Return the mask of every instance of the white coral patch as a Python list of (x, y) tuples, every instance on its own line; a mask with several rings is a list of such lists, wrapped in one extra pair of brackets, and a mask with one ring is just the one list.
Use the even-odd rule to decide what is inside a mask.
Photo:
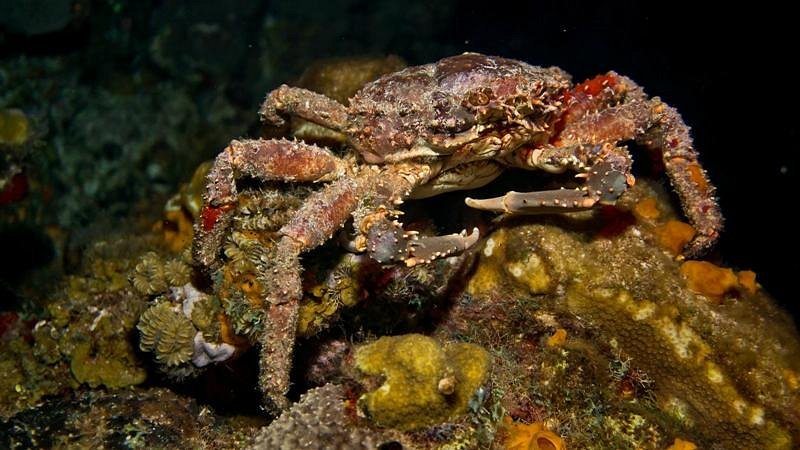
[(205, 340), (201, 332), (197, 332), (194, 338), (194, 350), (192, 358), (192, 363), (197, 367), (204, 367), (212, 363), (216, 363), (224, 361), (230, 358), (235, 352), (235, 347), (226, 343), (210, 343)]
[(696, 350), (701, 350), (708, 347), (695, 332), (689, 327), (682, 323), (676, 323), (666, 318), (661, 321), (660, 331), (663, 336), (672, 344), (675, 354), (682, 359), (687, 359), (691, 357), (702, 357), (702, 354), (698, 355)]
[(495, 240), (491, 237), (487, 239), (483, 250), (483, 254), (487, 257), (491, 257), (496, 244)]
[(763, 408), (755, 406), (757, 407), (752, 407), (750, 412), (749, 423), (752, 425), (764, 425), (764, 412)]
[(706, 365), (706, 376), (709, 381), (716, 384), (720, 383), (725, 379), (721, 371), (717, 365), (713, 363), (709, 362)]
[(635, 310), (633, 316), (634, 320), (641, 321), (652, 317), (655, 312), (655, 305), (651, 302), (643, 301), (641, 305)]

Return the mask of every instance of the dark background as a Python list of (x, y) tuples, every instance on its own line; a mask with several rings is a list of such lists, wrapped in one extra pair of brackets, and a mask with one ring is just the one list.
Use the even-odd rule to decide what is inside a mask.
[[(501, 55), (540, 65), (558, 65), (573, 74), (576, 82), (612, 69), (627, 76), (678, 109), (691, 128), (704, 165), (717, 188), (727, 225), (718, 248), (725, 266), (756, 271), (759, 282), (797, 317), (800, 310), (793, 289), (793, 277), (798, 275), (793, 214), (798, 183), (796, 106), (798, 101), (797, 71), (789, 67), (797, 55), (795, 14), (763, 2), (736, 6), (726, 2), (717, 7), (696, 3), (622, 1), (613, 3), (561, 1), (535, 2), (442, 1), (438, 2), (362, 1), (325, 2), (295, 1), (263, 2), (241, 1), (226, 2), (232, 25), (228, 26), (230, 51), (205, 52), (194, 47), (182, 53), (179, 41), (174, 55), (198, 54), (203, 58), (220, 63), (207, 73), (208, 80), (226, 78), (231, 84), (231, 95), (252, 112), (264, 91), (298, 75), (308, 62), (321, 57), (362, 54), (398, 54), (414, 65), (466, 50)], [(168, 24), (179, 30), (183, 21), (219, 18), (211, 2), (103, 1), (73, 2), (73, 19), (62, 29), (29, 35), (0, 19), (0, 57), (11, 58), (21, 55), (65, 55), (83, 52), (87, 66), (113, 64), (122, 72), (158, 65), (147, 58), (149, 40)], [(253, 62), (267, 52), (274, 58), (274, 72), (264, 76)], [(20, 2), (0, 0), (0, 8), (16, 8)], [(168, 69), (155, 67), (160, 76), (172, 76)], [(129, 38), (114, 41), (122, 32)]]

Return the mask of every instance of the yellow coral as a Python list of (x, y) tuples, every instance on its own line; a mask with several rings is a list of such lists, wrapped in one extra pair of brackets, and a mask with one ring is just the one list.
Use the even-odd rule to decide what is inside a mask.
[(312, 288), (300, 307), (298, 322), (298, 334), (308, 336), (315, 334), (326, 327), (332, 319), (336, 317), (343, 307), (349, 307), (355, 305), (360, 300), (361, 287), (354, 273), (358, 264), (358, 257), (348, 253), (341, 257), (333, 268), (328, 271), (324, 270), (318, 275), (324, 276), (325, 280)]
[(194, 347), (194, 338), (197, 331), (190, 320), (166, 302), (160, 302), (153, 306), (143, 313), (137, 326), (140, 332), (140, 348), (146, 352), (154, 352), (156, 359), (168, 367), (174, 367), (188, 362), (192, 358)]
[(77, 345), (71, 355), (70, 368), (73, 375), (79, 383), (86, 383), (92, 388), (102, 385), (111, 388), (116, 388), (140, 384), (146, 380), (146, 371), (132, 363), (129, 359), (130, 355), (123, 355), (113, 351), (105, 352), (101, 351), (91, 342), (86, 341)]
[(357, 350), (354, 364), (363, 374), (381, 377), (385, 380), (382, 386), (361, 396), (358, 402), (360, 410), (378, 425), (403, 430), (417, 429), (444, 422), (466, 412), (470, 399), (487, 378), (490, 361), (489, 355), (481, 346), (465, 343), (454, 343), (443, 346), (432, 338), (417, 334), (384, 337)]
[(519, 423), (513, 422), (511, 418), (507, 416), (503, 418), (504, 438), (503, 443), (506, 450), (565, 450), (566, 448), (562, 440), (559, 436), (545, 428), (543, 422), (537, 422), (530, 424)]
[(180, 209), (176, 210), (168, 210), (164, 212), (164, 218), (154, 226), (156, 232), (161, 231), (168, 248), (174, 252), (178, 252), (183, 249), (188, 248), (193, 238), (192, 219), (185, 210)]
[(755, 294), (758, 288), (756, 281), (756, 273), (753, 271), (747, 270), (737, 272), (738, 282), (742, 289), (749, 294)]
[(674, 442), (671, 446), (666, 449), (668, 450), (696, 450), (697, 446), (693, 443), (679, 438), (675, 438)]
[(545, 265), (541, 258), (534, 253), (529, 253), (522, 261), (511, 261), (506, 264), (505, 269), (516, 281), (526, 287), (533, 294), (538, 294), (550, 292), (552, 282)]
[(161, 231), (168, 247), (174, 252), (178, 252), (188, 247), (193, 237), (193, 222), (199, 216), (203, 202), (202, 195), (205, 189), (206, 178), (212, 164), (211, 160), (198, 165), (189, 182), (181, 185), (179, 192), (170, 198), (164, 206), (163, 220), (154, 225), (154, 231)]
[(14, 109), (8, 109), (0, 111), (0, 144), (15, 145), (20, 145), (26, 142), (30, 135), (30, 124), (28, 119), (22, 111)]

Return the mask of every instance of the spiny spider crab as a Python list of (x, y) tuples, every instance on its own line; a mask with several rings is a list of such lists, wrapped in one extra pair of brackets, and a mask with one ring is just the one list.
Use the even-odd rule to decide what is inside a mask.
[(277, 140), (235, 140), (217, 157), (209, 174), (204, 208), (196, 227), (195, 260), (210, 269), (219, 266), (220, 248), (237, 200), (236, 179), (242, 175), (265, 180), (329, 183), (309, 197), (293, 218), (280, 229), (268, 292), (270, 326), (261, 342), (261, 387), (268, 402), (278, 409), (285, 408), (301, 285), (299, 255), (328, 241), (352, 216), (355, 237), (350, 244), (351, 250), (364, 251), (379, 262), (401, 261), (410, 266), (464, 251), (478, 241), (477, 232), (423, 238), (402, 229), (396, 207), (406, 199), (483, 186), (509, 167), (559, 172), (574, 171), (583, 181), (582, 187), (524, 193), (510, 192), (499, 198), (465, 201), (472, 208), (515, 214), (579, 211), (614, 202), (634, 183), (630, 157), (623, 142), (632, 140), (645, 147), (659, 152), (687, 217), (698, 233), (684, 252), (696, 256), (714, 244), (723, 223), (712, 186), (700, 164), (687, 128), (677, 111), (656, 97), (650, 98), (629, 78), (610, 72), (574, 86), (562, 69), (536, 67), (511, 59), (468, 53), (386, 75), (363, 87), (346, 106), (317, 93), (284, 85), (269, 93), (259, 112), (263, 121), (277, 126), (293, 115), (345, 134), (354, 153), (342, 158), (323, 148), (299, 141)]

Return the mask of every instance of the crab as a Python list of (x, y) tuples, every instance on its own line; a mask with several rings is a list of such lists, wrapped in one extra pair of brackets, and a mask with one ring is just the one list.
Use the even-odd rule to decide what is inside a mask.
[(326, 242), (352, 218), (353, 230), (348, 250), (363, 252), (381, 263), (419, 264), (465, 251), (478, 242), (478, 231), (423, 237), (402, 228), (398, 206), (406, 200), (484, 186), (510, 167), (558, 173), (572, 170), (581, 181), (579, 187), (533, 192), (510, 192), (498, 198), (465, 200), (469, 207), (509, 214), (530, 214), (580, 211), (614, 203), (635, 181), (631, 171), (631, 158), (624, 143), (631, 141), (659, 153), (686, 216), (698, 233), (685, 249), (685, 256), (697, 256), (715, 244), (723, 221), (712, 185), (699, 162), (688, 129), (677, 111), (656, 97), (649, 98), (634, 81), (613, 71), (573, 86), (569, 75), (557, 67), (536, 67), (517, 60), (467, 53), (383, 76), (363, 87), (346, 106), (313, 91), (283, 85), (268, 94), (259, 112), (264, 123), (281, 126), (289, 117), (298, 117), (344, 134), (350, 152), (341, 158), (328, 149), (296, 140), (274, 139), (234, 140), (215, 160), (209, 174), (203, 210), (195, 228), (194, 255), (197, 263), (212, 270), (220, 265), (220, 248), (237, 202), (237, 179), (244, 176), (262, 180), (327, 183), (305, 201), (294, 217), (280, 229), (266, 293), (270, 326), (261, 342), (261, 388), (267, 401), (278, 409), (285, 408), (298, 305), (302, 296), (300, 255)]

